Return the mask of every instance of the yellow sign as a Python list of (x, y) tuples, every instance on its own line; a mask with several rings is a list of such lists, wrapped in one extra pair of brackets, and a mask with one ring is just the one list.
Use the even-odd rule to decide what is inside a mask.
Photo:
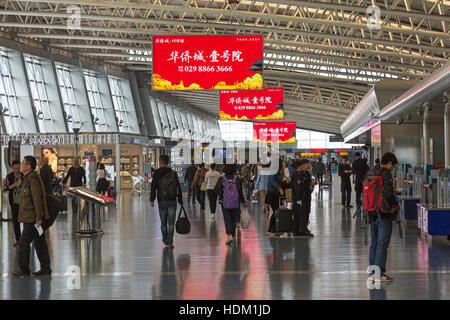
[(341, 156), (346, 155), (348, 155), (348, 152), (340, 152), (340, 154)]
[(301, 156), (319, 156), (322, 154), (320, 153), (301, 153)]

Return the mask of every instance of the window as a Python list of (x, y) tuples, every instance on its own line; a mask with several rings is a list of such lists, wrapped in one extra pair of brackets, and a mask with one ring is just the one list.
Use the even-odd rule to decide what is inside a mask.
[(25, 128), (23, 123), (21, 111), (18, 106), (17, 98), (12, 78), (12, 72), (7, 51), (0, 50), (0, 112), (3, 116), (4, 122), (2, 126), (2, 131), (11, 134), (28, 132)]
[(99, 87), (98, 79), (96, 74), (91, 72), (85, 71), (84, 74), (85, 81), (92, 114), (93, 118), (93, 121), (96, 131), (103, 132), (109, 132), (106, 118), (107, 120), (105, 109), (102, 102), (100, 94)]
[(123, 89), (122, 84), (122, 80), (112, 77), (108, 77), (111, 93), (112, 99), (117, 120), (120, 133), (121, 132), (130, 132), (131, 130), (130, 123), (127, 110), (128, 109), (125, 102), (126, 100)]
[(49, 101), (43, 73), (42, 64), (41, 60), (35, 57), (29, 56), (25, 56), (25, 61), (28, 78), (33, 101), (36, 111), (36, 119), (37, 117), (40, 132), (44, 133), (53, 132), (57, 132), (56, 122)]
[(78, 124), (81, 128), (82, 122), (80, 116), (79, 108), (77, 104), (77, 98), (74, 91), (73, 83), (69, 67), (63, 65), (57, 64), (56, 67), (57, 74), (60, 90), (66, 116), (66, 122), (69, 128), (69, 131), (73, 132), (72, 128), (74, 124)]

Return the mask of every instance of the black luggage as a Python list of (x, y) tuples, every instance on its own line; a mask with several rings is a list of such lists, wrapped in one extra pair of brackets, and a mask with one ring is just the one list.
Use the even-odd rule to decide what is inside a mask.
[(276, 232), (279, 233), (289, 232), (293, 232), (293, 211), (288, 209), (285, 207), (280, 207), (275, 213), (275, 224)]
[(293, 210), (289, 209), (285, 206), (281, 204), (281, 201), (285, 200), (285, 198), (280, 197), (280, 207), (272, 215), (270, 219), (270, 223), (268, 232), (274, 233), (278, 233), (293, 232)]

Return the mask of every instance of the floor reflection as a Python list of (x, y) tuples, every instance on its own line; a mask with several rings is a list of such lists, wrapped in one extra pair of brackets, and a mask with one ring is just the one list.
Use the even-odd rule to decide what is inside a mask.
[[(333, 201), (328, 187), (313, 194), (310, 230), (315, 234), (314, 238), (285, 237), (271, 238), (268, 234), (269, 214), (264, 212), (259, 204), (249, 207), (251, 221), (248, 229), (239, 229), (236, 244), (227, 247), (223, 216), (219, 206), (213, 221), (206, 201), (206, 213), (200, 213), (200, 205), (187, 204), (186, 208), (191, 224), (191, 232), (187, 235), (175, 234), (174, 250), (163, 248), (159, 217), (155, 209), (150, 207), (148, 197), (124, 195), (117, 208), (111, 207), (101, 219), (105, 235), (95, 238), (75, 238), (72, 232), (76, 230), (77, 216), (70, 213), (61, 216), (47, 234), (53, 272), (52, 278), (13, 279), (10, 274), (17, 269), (17, 250), (12, 247), (13, 239), (12, 223), (1, 223), (0, 247), (2, 279), (0, 299), (201, 299), (231, 299), (235, 300), (260, 299), (450, 299), (450, 245), (430, 244), (421, 239), (417, 229), (410, 227), (400, 231), (394, 228), (388, 255), (388, 273), (396, 279), (391, 285), (369, 288), (366, 283), (369, 246), (369, 226), (361, 215), (354, 216), (355, 210), (342, 208), (339, 197)], [(77, 290), (68, 289), (66, 272), (70, 266), (79, 266), (81, 273), (81, 288)], [(31, 262), (32, 270), (38, 270), (39, 264), (34, 252)]]

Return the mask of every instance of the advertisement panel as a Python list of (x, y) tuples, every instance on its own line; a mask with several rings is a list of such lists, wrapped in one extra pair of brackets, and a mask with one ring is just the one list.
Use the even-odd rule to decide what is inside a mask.
[(381, 144), (381, 123), (371, 128), (371, 142), (372, 146), (380, 146)]
[(220, 91), (220, 120), (243, 120), (266, 119), (284, 119), (283, 104), (283, 88), (266, 88), (263, 90), (250, 91), (242, 90), (236, 90)]
[(277, 138), (279, 143), (296, 143), (296, 122), (253, 122), (253, 137), (254, 141), (261, 142), (268, 142), (266, 143), (276, 142)]
[(153, 72), (153, 90), (225, 90), (232, 89), (249, 90), (262, 89), (263, 85), (262, 73), (263, 67), (263, 37), (259, 35), (252, 36), (236, 35), (224, 36), (206, 35), (204, 36), (153, 36), (152, 68)]

